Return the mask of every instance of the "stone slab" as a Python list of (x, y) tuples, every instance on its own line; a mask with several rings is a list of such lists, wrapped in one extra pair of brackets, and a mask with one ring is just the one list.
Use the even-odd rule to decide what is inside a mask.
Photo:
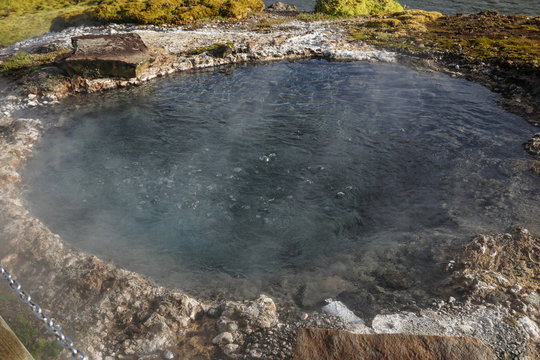
[(310, 328), (298, 329), (297, 339), (294, 356), (294, 360), (426, 360), (492, 360), (496, 358), (492, 351), (478, 339), (474, 338), (419, 335), (393, 334), (357, 334), (347, 331)]
[(85, 35), (72, 38), (72, 44), (74, 48), (74, 53), (63, 59), (62, 64), (63, 69), (71, 76), (78, 75), (87, 78), (134, 78), (141, 74), (141, 73), (151, 61), (151, 54), (139, 35), (129, 34), (97, 35)]

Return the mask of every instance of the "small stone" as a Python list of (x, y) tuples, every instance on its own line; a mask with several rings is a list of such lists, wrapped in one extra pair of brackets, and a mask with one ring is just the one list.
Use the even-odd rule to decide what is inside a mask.
[(162, 355), (163, 359), (165, 359), (169, 360), (174, 359), (175, 356), (174, 355), (171, 350), (165, 350)]
[(226, 345), (222, 349), (225, 355), (229, 356), (236, 352), (239, 347), (239, 345), (231, 343)]
[(212, 343), (218, 345), (224, 345), (229, 344), (233, 342), (233, 335), (229, 332), (223, 332), (213, 338)]
[(258, 349), (252, 349), (249, 353), (252, 358), (261, 358), (262, 356), (262, 352)]
[(28, 94), (28, 99), (33, 100), (37, 98), (37, 95), (33, 94)]
[(231, 322), (227, 324), (227, 328), (229, 332), (233, 333), (238, 330), (238, 324), (234, 321)]
[(518, 284), (513, 285), (510, 289), (510, 290), (512, 293), (516, 293), (520, 291), (523, 288)]
[(307, 313), (303, 313), (300, 315), (300, 319), (303, 320), (307, 320), (309, 316)]
[(214, 308), (210, 308), (207, 312), (207, 314), (209, 317), (216, 318), (218, 317), (220, 312), (219, 311), (218, 309)]

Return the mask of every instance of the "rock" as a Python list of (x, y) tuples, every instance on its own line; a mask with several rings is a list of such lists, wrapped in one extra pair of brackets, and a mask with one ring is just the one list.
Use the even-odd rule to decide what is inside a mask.
[(294, 12), (298, 12), (298, 10), (296, 6), (294, 5), (286, 4), (282, 2), (278, 1), (268, 6), (267, 10), (272, 11), (281, 11)]
[(224, 58), (232, 54), (232, 47), (226, 44), (223, 44), (218, 46), (214, 49), (209, 51), (209, 54), (217, 58)]
[(331, 301), (323, 307), (322, 306), (322, 311), (332, 316), (336, 316), (341, 318), (346, 321), (352, 323), (364, 324), (364, 321), (353, 313), (352, 311), (348, 309), (346, 305), (339, 301)]
[(395, 270), (387, 270), (381, 274), (380, 278), (386, 287), (396, 290), (404, 290), (409, 288), (414, 285), (414, 280), (408, 275)]
[(230, 343), (230, 344), (225, 345), (222, 350), (225, 355), (230, 356), (234, 353), (236, 352), (239, 347), (239, 345)]
[(526, 151), (532, 155), (536, 157), (540, 157), (540, 133), (536, 133), (533, 137), (524, 144), (523, 145)]
[(294, 356), (294, 360), (320, 360), (371, 359), (390, 359), (411, 360), (415, 359), (430, 360), (491, 360), (496, 357), (491, 350), (478, 339), (474, 338), (447, 337), (420, 335), (388, 334), (356, 334), (346, 331), (308, 328), (310, 329), (299, 329), (297, 339)]
[(121, 78), (133, 78), (139, 76), (152, 60), (148, 49), (138, 34), (129, 34), (99, 35), (86, 35), (71, 38), (74, 49), (74, 53), (66, 57), (61, 63), (62, 68), (71, 76), (78, 75), (87, 78), (104, 78), (108, 77)]
[(235, 319), (240, 327), (245, 328), (269, 328), (275, 326), (278, 322), (278, 318), (275, 304), (272, 299), (262, 294), (257, 300), (246, 302), (229, 302), (225, 305), (225, 309), (222, 314), (221, 319), (225, 323), (231, 322), (231, 319)]
[(170, 360), (175, 358), (174, 353), (173, 353), (169, 350), (165, 350), (162, 355), (163, 359)]
[(213, 338), (212, 343), (218, 345), (224, 345), (232, 343), (234, 341), (233, 336), (230, 332), (223, 332)]
[(517, 320), (517, 325), (522, 328), (527, 335), (533, 340), (536, 340), (540, 338), (540, 331), (536, 323), (529, 318), (527, 317), (522, 317)]

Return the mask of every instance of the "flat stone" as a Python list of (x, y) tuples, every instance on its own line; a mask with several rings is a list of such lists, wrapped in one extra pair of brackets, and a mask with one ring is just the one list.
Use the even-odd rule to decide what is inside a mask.
[(352, 359), (373, 360), (377, 359), (400, 360), (492, 360), (496, 357), (491, 350), (478, 339), (462, 337), (448, 337), (421, 335), (389, 334), (356, 334), (348, 331), (309, 328), (298, 330), (296, 346), (293, 360), (347, 360)]
[(78, 75), (87, 78), (105, 78), (109, 77), (118, 78), (133, 78), (138, 76), (144, 70), (151, 60), (150, 52), (138, 34), (114, 34), (112, 35), (88, 35), (73, 37), (72, 42), (74, 48), (74, 52), (63, 60), (61, 64), (64, 70), (71, 76)]

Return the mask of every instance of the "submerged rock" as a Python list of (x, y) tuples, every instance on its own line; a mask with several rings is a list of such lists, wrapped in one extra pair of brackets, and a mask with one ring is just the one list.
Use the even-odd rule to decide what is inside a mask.
[(412, 359), (435, 360), (452, 360), (456, 359), (467, 360), (490, 360), (495, 358), (493, 352), (477, 338), (446, 337), (421, 335), (387, 334), (355, 334), (351, 332), (338, 330), (310, 329), (299, 329), (294, 356), (294, 360), (365, 359), (398, 359), (405, 360)]
[(71, 38), (74, 49), (73, 54), (67, 56), (61, 63), (63, 68), (70, 76), (77, 75), (87, 78), (102, 78), (106, 77), (119, 78), (134, 78), (141, 74), (151, 61), (151, 56), (147, 47), (138, 34), (132, 33), (128, 34), (100, 35), (86, 35)]

